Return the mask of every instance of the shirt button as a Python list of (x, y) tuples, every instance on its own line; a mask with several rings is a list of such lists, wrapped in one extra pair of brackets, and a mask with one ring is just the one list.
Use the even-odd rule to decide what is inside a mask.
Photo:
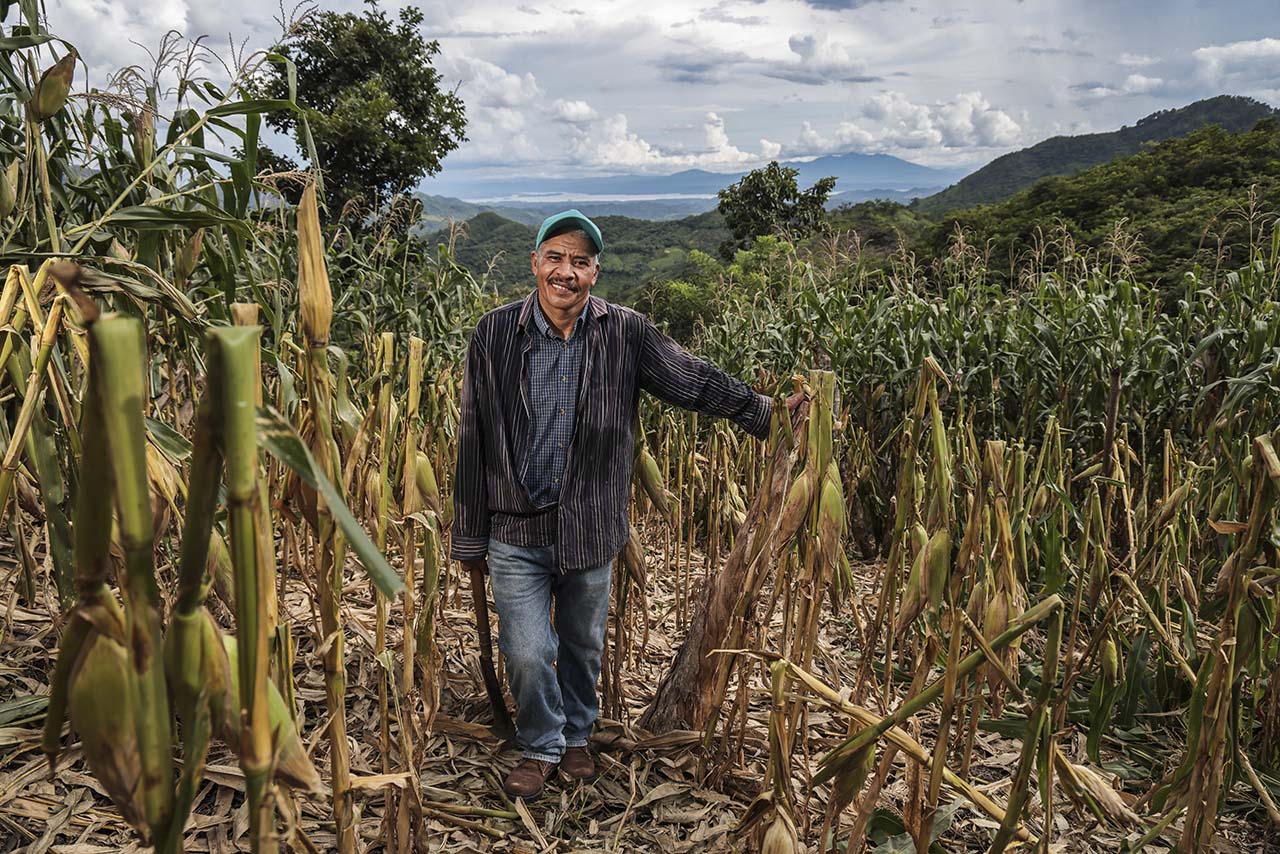
[(560, 414), (564, 414), (565, 413), (565, 409), (564, 408), (560, 408), (559, 411)]

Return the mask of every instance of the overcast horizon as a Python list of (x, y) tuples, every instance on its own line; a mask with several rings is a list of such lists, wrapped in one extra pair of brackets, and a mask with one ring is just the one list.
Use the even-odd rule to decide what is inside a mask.
[[(1149, 114), (1219, 94), (1245, 95), (1280, 106), (1280, 5), (1273, 0), (1133, 2), (1121, 7), (1098, 0), (1073, 3), (1000, 0), (989, 4), (884, 0), (731, 0), (634, 4), (601, 0), (588, 9), (572, 1), (545, 7), (478, 0), (460, 12), (435, 1), (382, 4), (391, 16), (403, 5), (417, 5), (424, 13), (423, 35), (441, 42), (436, 67), (466, 103), (468, 141), (444, 160), (443, 183), (475, 178), (673, 173), (694, 167), (719, 172), (745, 171), (768, 162), (843, 153), (888, 154), (928, 166), (970, 169), (1053, 135), (1112, 130)], [(47, 0), (50, 30), (74, 43), (90, 70), (89, 85), (105, 87), (113, 71), (128, 64), (150, 65), (148, 55), (170, 29), (225, 45), (229, 36), (250, 51), (270, 46), (279, 35), (278, 10), (245, 0), (203, 5), (182, 0)], [(358, 12), (359, 2), (330, 2), (318, 8)]]

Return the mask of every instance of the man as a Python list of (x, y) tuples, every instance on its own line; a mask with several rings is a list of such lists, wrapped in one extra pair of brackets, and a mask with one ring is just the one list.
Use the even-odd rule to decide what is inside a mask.
[(451, 557), (488, 573), (499, 618), (499, 642), (517, 707), (517, 739), (524, 757), (503, 783), (510, 796), (535, 797), (557, 768), (568, 779), (590, 780), (597, 772), (587, 742), (598, 711), (597, 683), (604, 644), (613, 562), (629, 535), (628, 506), (635, 442), (636, 412), (641, 389), (675, 405), (731, 420), (759, 439), (768, 436), (773, 401), (684, 350), (639, 313), (589, 295), (599, 276), (603, 238), (595, 223), (574, 209), (548, 217), (540, 227), (530, 261), (537, 289), (526, 298), (491, 311), (480, 319), (470, 339), (462, 389)]

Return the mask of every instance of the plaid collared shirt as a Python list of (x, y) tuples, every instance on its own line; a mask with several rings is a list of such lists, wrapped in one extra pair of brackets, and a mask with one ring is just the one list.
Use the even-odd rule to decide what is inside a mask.
[(635, 423), (640, 391), (644, 390), (669, 403), (715, 417), (726, 417), (759, 439), (768, 437), (773, 401), (682, 348), (638, 312), (590, 296), (580, 321), (583, 340), (582, 368), (575, 403), (574, 425), (557, 503), (547, 508), (535, 505), (521, 476), (529, 462), (534, 423), (527, 372), (537, 326), (530, 324), (537, 292), (483, 315), (470, 338), (463, 380), (454, 494), (455, 511), (450, 556), (458, 561), (484, 558), (490, 537), (516, 546), (554, 546), (561, 571), (578, 570), (602, 564), (617, 554), (629, 535), (628, 503), (635, 448)]
[(568, 450), (573, 432), (584, 338), (582, 315), (576, 320), (569, 337), (565, 340), (546, 318), (536, 299), (532, 313), (537, 331), (531, 338), (527, 373), (528, 393), (531, 404), (531, 439), (522, 479), (533, 505), (541, 509), (554, 504), (559, 497), (561, 480), (565, 472)]

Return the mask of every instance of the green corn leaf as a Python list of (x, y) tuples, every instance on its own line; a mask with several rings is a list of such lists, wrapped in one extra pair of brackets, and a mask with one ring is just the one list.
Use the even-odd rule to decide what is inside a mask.
[(260, 444), (320, 494), (361, 563), (381, 592), (389, 598), (394, 598), (403, 588), (403, 582), (374, 544), (325, 476), (311, 453), (293, 428), (272, 407), (261, 407), (258, 411), (258, 436)]

